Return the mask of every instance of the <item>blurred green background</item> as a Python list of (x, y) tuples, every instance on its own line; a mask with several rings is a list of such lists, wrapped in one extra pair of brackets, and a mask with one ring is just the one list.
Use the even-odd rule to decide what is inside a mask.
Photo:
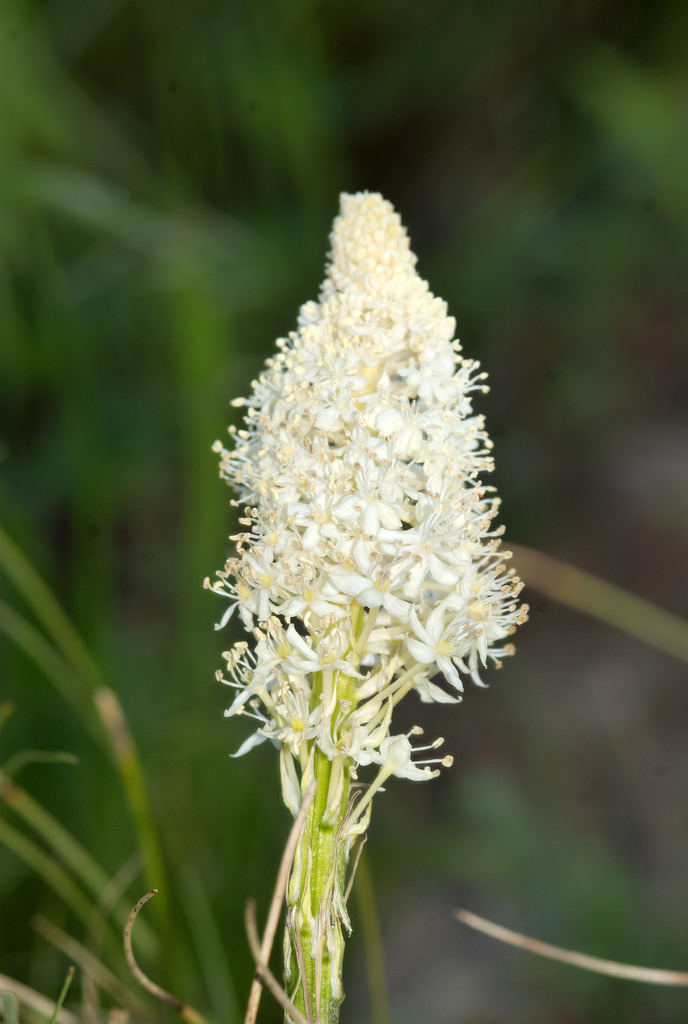
[[(151, 975), (221, 1024), (240, 1022), (252, 971), (243, 931), (243, 905), (254, 894), (262, 921), (290, 819), (280, 805), (275, 752), (262, 747), (238, 762), (227, 758), (246, 735), (240, 723), (222, 718), (228, 695), (212, 676), (236, 629), (213, 632), (224, 606), (200, 586), (224, 562), (234, 518), (210, 446), (236, 416), (227, 403), (246, 390), (279, 336), (293, 328), (299, 303), (316, 297), (340, 190), (378, 189), (397, 206), (409, 230), (421, 273), (449, 304), (467, 355), (481, 359), (493, 386), (483, 405), (494, 441), (507, 537), (566, 559), (685, 615), (688, 498), (688, 7), (683, 0), (442, 2), (270, 0), (4, 0), (0, 12), (1, 236), (0, 297), (0, 479), (2, 524), (57, 595), (122, 704), (141, 757), (166, 866), (166, 908), (143, 911), (160, 947), (142, 943), (140, 959)], [(531, 593), (533, 611), (513, 661), (451, 713), (409, 702), (400, 715), (446, 737), (455, 767), (428, 786), (393, 780), (377, 801), (367, 849), (382, 922), (393, 1024), (683, 1023), (688, 1017), (686, 993), (611, 981), (538, 961), (462, 929), (450, 913), (459, 904), (545, 939), (605, 957), (687, 969), (688, 851), (688, 690), (685, 665)], [(80, 764), (27, 764), (15, 781), (54, 814), (114, 877), (138, 843), (117, 772), (78, 712), (24, 649), (2, 637), (0, 699), (15, 705), (0, 734), (2, 763), (24, 749), (72, 751)], [(31, 926), (37, 913), (83, 939), (85, 926), (18, 852), (0, 846), (0, 970), (55, 997), (70, 961)], [(371, 1022), (359, 916), (355, 905), (343, 1021)], [(3, 574), (2, 599), (41, 630), (27, 596)], [(131, 904), (150, 886), (140, 870), (125, 890)], [(24, 835), (32, 830), (4, 805), (1, 819)], [(123, 958), (114, 944), (105, 959), (124, 978)], [(265, 997), (265, 1024), (281, 1016)]]

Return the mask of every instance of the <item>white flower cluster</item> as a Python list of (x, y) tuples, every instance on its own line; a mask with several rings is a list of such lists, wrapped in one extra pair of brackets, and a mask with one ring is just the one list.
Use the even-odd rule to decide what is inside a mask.
[(463, 359), (446, 306), (417, 274), (407, 235), (392, 205), (376, 193), (341, 196), (341, 212), (331, 234), (332, 253), (318, 301), (301, 306), (297, 330), (278, 342), (279, 351), (253, 385), (252, 395), (233, 404), (246, 406), (245, 429), (230, 429), (234, 447), (214, 446), (221, 455), (221, 473), (238, 491), (246, 531), (233, 538), (237, 551), (209, 588), (231, 599), (221, 627), (235, 607), (257, 642), (252, 649), (243, 641), (225, 655), (229, 673), (217, 676), (237, 691), (227, 715), (244, 714), (257, 718), (258, 728), (238, 753), (269, 737), (281, 747), (285, 800), (294, 812), (301, 802), (296, 764), (304, 777), (316, 746), (351, 778), (359, 765), (378, 764), (378, 775), (357, 807), (358, 822), (373, 792), (392, 774), (420, 780), (438, 773), (432, 764), (452, 762), (413, 755), (440, 746), (412, 747), (409, 736), (392, 734), (392, 710), (412, 688), (423, 701), (458, 702), (467, 676), (481, 686), (480, 667), (513, 652), (507, 639), (528, 613), (517, 601), (521, 583), (504, 565), (510, 554), (499, 550), (501, 530), (493, 525), (499, 502), (478, 478), (493, 467), (482, 417), (472, 414), (471, 392), (487, 390), (476, 362)]

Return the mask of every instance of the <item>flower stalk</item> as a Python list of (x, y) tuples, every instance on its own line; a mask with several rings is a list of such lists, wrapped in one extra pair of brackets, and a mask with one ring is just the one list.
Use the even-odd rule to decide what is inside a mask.
[(236, 489), (242, 531), (233, 537), (237, 550), (208, 587), (230, 600), (219, 629), (236, 609), (254, 644), (241, 641), (225, 654), (227, 669), (217, 677), (235, 692), (227, 714), (251, 719), (256, 725), (235, 756), (267, 740), (279, 748), (283, 799), (295, 817), (312, 780), (317, 788), (296, 853), (287, 890), (285, 976), (288, 995), (306, 1020), (334, 1024), (343, 996), (341, 974), (352, 849), (368, 827), (373, 797), (392, 776), (426, 781), (451, 764), (451, 756), (435, 756), (443, 739), (419, 745), (420, 726), (403, 735), (393, 732), (393, 709), (412, 691), (424, 702), (459, 703), (466, 678), (483, 687), (482, 670), (514, 652), (509, 638), (528, 613), (518, 600), (521, 584), (500, 547), (501, 529), (493, 526), (500, 502), (480, 478), (492, 469), (491, 446), (482, 417), (473, 413), (472, 395), (487, 390), (477, 362), (463, 358), (446, 306), (417, 274), (407, 235), (391, 205), (377, 194), (343, 195), (331, 237), (332, 251), (318, 301), (302, 305), (296, 330), (278, 342), (278, 352), (255, 382), (250, 397), (233, 402), (246, 410), (244, 428), (230, 428), (231, 447), (216, 443), (222, 476)]
[(314, 754), (313, 775), (316, 781), (315, 797), (297, 850), (287, 892), (287, 917), (285, 933), (285, 980), (293, 1002), (307, 1019), (329, 1024), (336, 1024), (343, 996), (342, 969), (344, 950), (343, 927), (351, 931), (345, 902), (346, 882), (349, 848), (343, 837), (343, 828), (349, 805), (349, 782), (347, 773), (343, 771), (342, 758), (332, 761), (319, 750)]

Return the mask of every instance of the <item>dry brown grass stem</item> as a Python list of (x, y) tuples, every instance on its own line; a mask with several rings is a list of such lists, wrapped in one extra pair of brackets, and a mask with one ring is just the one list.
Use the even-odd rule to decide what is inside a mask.
[(255, 1024), (262, 988), (261, 965), (267, 965), (274, 940), (290, 870), (300, 836), (309, 810), (315, 794), (316, 785), (314, 779), (304, 795), (302, 803), (296, 816), (286, 843), (279, 868), (258, 957), (255, 953), (254, 958), (259, 969), (251, 988), (244, 1024)]
[(453, 912), (459, 921), (502, 942), (512, 945), (541, 956), (597, 973), (621, 979), (657, 985), (674, 986), (688, 986), (688, 972), (668, 970), (632, 965), (596, 957), (546, 943), (532, 938), (489, 921), (467, 910), (458, 909)]
[(527, 588), (532, 588), (552, 599), (594, 618), (683, 661), (688, 663), (688, 624), (684, 619), (597, 577), (539, 551), (510, 542), (509, 547), (513, 553), (515, 565)]
[(174, 1008), (189, 1024), (207, 1024), (204, 1018), (196, 1010), (149, 979), (139, 966), (134, 956), (132, 947), (131, 936), (134, 923), (140, 910), (152, 897), (158, 893), (158, 889), (152, 889), (139, 900), (131, 911), (124, 930), (124, 950), (127, 963), (133, 975), (145, 989), (157, 998)]
[(261, 946), (256, 924), (255, 909), (255, 900), (248, 900), (245, 911), (245, 925), (250, 948), (256, 964), (256, 969), (260, 982), (264, 983), (295, 1024), (313, 1024), (312, 1019), (306, 1020), (291, 1001), (262, 958)]

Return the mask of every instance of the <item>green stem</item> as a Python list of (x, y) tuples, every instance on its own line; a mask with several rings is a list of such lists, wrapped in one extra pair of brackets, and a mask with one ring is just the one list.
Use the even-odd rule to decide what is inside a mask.
[[(295, 856), (287, 894), (288, 905), (285, 944), (285, 969), (286, 987), (295, 1005), (306, 1019), (318, 1020), (322, 1024), (337, 1024), (342, 998), (342, 964), (344, 949), (342, 926), (351, 930), (345, 905), (346, 875), (350, 845), (341, 835), (348, 808), (350, 784), (347, 765), (333, 763), (317, 748), (313, 754), (312, 776), (316, 782), (316, 792)], [(304, 777), (303, 785), (306, 789), (311, 778)]]

